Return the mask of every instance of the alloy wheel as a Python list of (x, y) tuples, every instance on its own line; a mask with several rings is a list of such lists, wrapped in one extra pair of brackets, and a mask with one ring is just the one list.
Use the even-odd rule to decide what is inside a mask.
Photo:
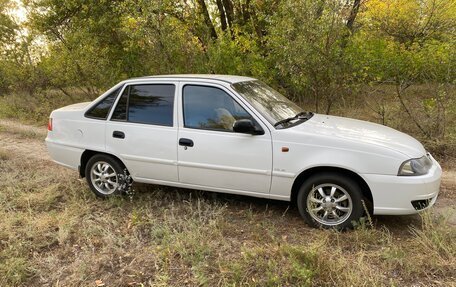
[(332, 226), (339, 225), (349, 218), (353, 210), (352, 200), (350, 195), (343, 187), (330, 183), (324, 183), (312, 188), (308, 195), (306, 204), (307, 206), (308, 212), (313, 219), (323, 225)]
[(90, 175), (92, 183), (96, 190), (102, 194), (107, 195), (111, 194), (115, 192), (118, 186), (118, 176), (116, 172), (112, 166), (108, 163), (104, 161), (99, 161), (92, 165), (90, 172)]

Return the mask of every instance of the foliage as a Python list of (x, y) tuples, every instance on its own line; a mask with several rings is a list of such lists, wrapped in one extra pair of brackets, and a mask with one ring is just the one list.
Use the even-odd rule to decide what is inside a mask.
[[(446, 110), (450, 103), (450, 98), (447, 94), (452, 92), (444, 84), (455, 84), (456, 70), (453, 64), (456, 56), (455, 50), (456, 46), (455, 30), (456, 26), (456, 2), (443, 0), (421, 1), (378, 1), (374, 0), (368, 2), (365, 11), (361, 12), (360, 24), (367, 28), (354, 35), (350, 52), (354, 55), (354, 69), (362, 80), (373, 85), (385, 83), (391, 83), (395, 85), (395, 93), (409, 121), (413, 122), (423, 135), (429, 138), (434, 137), (443, 137), (445, 133), (445, 127), (440, 124), (446, 122), (447, 114)], [(418, 84), (429, 84), (436, 84), (436, 89), (430, 98), (422, 99), (421, 113), (417, 114), (412, 109), (406, 98), (407, 92), (410, 86)], [(420, 114), (428, 115), (423, 118)]]
[(0, 43), (5, 43), (0, 45), (0, 55), (1, 59), (0, 64), (0, 93), (4, 93), (8, 91), (9, 84), (11, 86), (10, 77), (10, 73), (11, 63), (4, 60), (9, 56), (9, 50), (6, 44), (14, 43), (18, 27), (7, 13), (7, 11), (10, 6), (9, 0), (0, 0)]
[[(336, 111), (349, 100), (361, 98), (383, 124), (391, 123), (389, 108), (384, 107), (388, 94), (378, 95), (385, 85), (393, 85), (393, 100), (399, 104), (404, 119), (414, 126), (410, 132), (425, 138), (444, 138), (452, 133), (451, 126), (456, 68), (453, 64), (456, 59), (456, 0), (353, 0), (335, 1), (313, 0), (194, 0), (190, 1), (102, 0), (22, 0), (22, 4), (28, 12), (26, 22), (19, 22), (13, 17), (14, 3), (9, 0), (0, 0), (0, 94), (20, 94), (30, 98), (59, 93), (74, 103), (82, 94), (87, 99), (92, 99), (101, 92), (122, 79), (151, 74), (188, 73), (211, 73), (248, 75), (262, 79), (304, 106), (308, 106), (314, 111), (328, 113)], [(419, 99), (411, 95), (410, 86), (433, 85), (432, 94), (419, 95)]]
[(326, 108), (322, 110), (328, 113), (336, 97), (340, 97), (347, 94), (347, 89), (354, 80), (352, 76), (349, 56), (344, 52), (350, 36), (349, 28), (344, 24), (347, 20), (343, 12), (346, 7), (342, 2), (334, 1), (315, 1), (305, 0), (303, 1), (284, 1), (274, 20), (271, 30), (270, 41), (271, 53), (274, 57), (273, 61), (276, 65), (280, 78), (284, 85), (289, 86), (294, 93), (303, 97), (313, 97), (315, 101), (315, 109), (318, 113), (321, 99), (326, 100)]

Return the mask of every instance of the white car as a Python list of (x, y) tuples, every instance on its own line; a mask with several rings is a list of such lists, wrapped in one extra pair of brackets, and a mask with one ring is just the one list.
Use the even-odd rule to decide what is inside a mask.
[(259, 197), (294, 202), (303, 218), (313, 226), (340, 228), (349, 227), (369, 209), (373, 214), (390, 215), (412, 214), (432, 206), (436, 201), (440, 185), (441, 167), (417, 140), (405, 134), (381, 125), (357, 120), (306, 112), (273, 89), (260, 81), (248, 77), (220, 75), (170, 75), (129, 79), (118, 84), (92, 102), (74, 104), (51, 112), (46, 142), (49, 152), (54, 161), (64, 166), (78, 170), (81, 177), (86, 177), (90, 187), (97, 196), (106, 197), (121, 192), (120, 181), (126, 169), (134, 181), (139, 182)]

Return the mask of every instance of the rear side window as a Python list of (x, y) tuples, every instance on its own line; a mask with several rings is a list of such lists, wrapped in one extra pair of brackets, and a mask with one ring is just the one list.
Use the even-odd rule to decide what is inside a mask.
[(126, 121), (127, 117), (127, 108), (128, 100), (129, 88), (131, 87), (127, 86), (124, 90), (111, 117), (111, 120), (115, 120)]
[(130, 122), (166, 126), (173, 126), (173, 112), (174, 102), (175, 86), (171, 84), (145, 84), (141, 85), (132, 85), (126, 88), (119, 101), (112, 116), (112, 120), (126, 120)]
[(111, 108), (115, 101), (117, 96), (121, 89), (121, 87), (120, 87), (109, 94), (97, 104), (85, 113), (85, 116), (91, 118), (105, 120), (107, 117)]

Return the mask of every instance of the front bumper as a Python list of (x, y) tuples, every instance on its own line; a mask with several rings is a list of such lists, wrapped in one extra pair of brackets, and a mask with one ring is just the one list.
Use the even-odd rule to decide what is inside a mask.
[(439, 193), (442, 170), (439, 164), (432, 157), (433, 165), (428, 174), (421, 176), (405, 176), (387, 175), (363, 174), (362, 176), (370, 187), (373, 198), (374, 210), (374, 214), (379, 215), (403, 215), (416, 213), (431, 207), (435, 202)]

